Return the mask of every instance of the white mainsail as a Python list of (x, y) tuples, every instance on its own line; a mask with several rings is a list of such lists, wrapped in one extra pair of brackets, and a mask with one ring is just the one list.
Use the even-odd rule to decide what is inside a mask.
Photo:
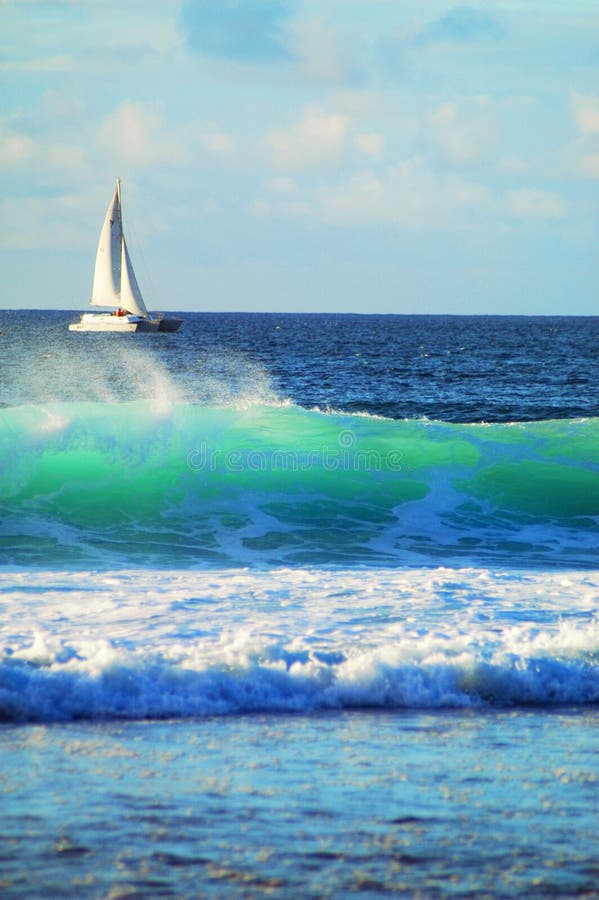
[(110, 202), (102, 228), (98, 245), (90, 303), (94, 305), (116, 307), (120, 307), (135, 315), (147, 317), (148, 313), (138, 286), (125, 242), (122, 226), (120, 180), (117, 179), (116, 189)]
[(120, 290), (120, 265), (122, 229), (118, 183), (117, 187), (109, 204), (98, 243), (90, 303), (103, 306), (118, 306)]

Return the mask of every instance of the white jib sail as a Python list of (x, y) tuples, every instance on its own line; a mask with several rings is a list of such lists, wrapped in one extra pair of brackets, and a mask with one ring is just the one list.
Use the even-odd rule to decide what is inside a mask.
[(131, 262), (124, 237), (123, 235), (122, 242), (121, 275), (121, 284), (120, 305), (129, 312), (141, 316), (147, 317), (148, 313), (139, 288)]
[(119, 191), (118, 184), (109, 205), (100, 235), (97, 252), (90, 303), (95, 305), (106, 306), (120, 306), (121, 259), (122, 225)]

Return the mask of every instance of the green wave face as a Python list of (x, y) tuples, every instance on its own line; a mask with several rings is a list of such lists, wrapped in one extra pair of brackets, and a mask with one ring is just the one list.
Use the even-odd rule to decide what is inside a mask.
[(200, 561), (218, 564), (402, 564), (456, 560), (494, 561), (504, 559), (574, 566), (596, 565), (599, 547), (599, 420), (547, 422), (512, 425), (458, 425), (323, 413), (290, 406), (209, 407), (189, 404), (161, 405), (147, 400), (130, 403), (68, 403), (0, 410), (0, 548), (6, 563), (74, 562), (109, 553), (115, 560), (162, 564)]

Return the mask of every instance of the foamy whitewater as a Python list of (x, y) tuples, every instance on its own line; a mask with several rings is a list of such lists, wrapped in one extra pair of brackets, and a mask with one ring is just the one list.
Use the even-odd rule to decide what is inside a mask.
[(597, 718), (599, 698), (599, 325), (598, 320), (450, 317), (188, 315), (177, 335), (81, 335), (67, 333), (67, 313), (3, 312), (0, 399), (0, 777), (3, 789), (0, 864), (1, 896), (143, 897), (328, 896), (599, 896)]
[(19, 608), (19, 624), (1, 628), (4, 648), (2, 703), (3, 718), (49, 722), (74, 719), (187, 717), (261, 711), (289, 712), (365, 708), (480, 708), (492, 703), (500, 706), (590, 704), (599, 702), (596, 660), (599, 632), (596, 610), (596, 580), (587, 574), (517, 575), (480, 569), (380, 570), (375, 575), (344, 569), (326, 571), (275, 569), (264, 575), (234, 571), (203, 573), (156, 572), (150, 585), (146, 574), (134, 571), (4, 575), (0, 581), (4, 605)]

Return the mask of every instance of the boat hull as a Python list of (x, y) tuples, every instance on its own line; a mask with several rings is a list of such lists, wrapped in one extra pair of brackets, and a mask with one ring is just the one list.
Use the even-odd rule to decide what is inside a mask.
[(174, 332), (178, 331), (182, 324), (182, 319), (174, 317), (164, 317), (158, 320), (158, 330), (162, 332)]
[(130, 315), (126, 316), (117, 316), (110, 314), (91, 314), (87, 313), (82, 315), (80, 321), (69, 325), (69, 330), (75, 332), (110, 332), (115, 333), (150, 332), (157, 332), (161, 330), (175, 330), (179, 327), (161, 329), (162, 320)]

